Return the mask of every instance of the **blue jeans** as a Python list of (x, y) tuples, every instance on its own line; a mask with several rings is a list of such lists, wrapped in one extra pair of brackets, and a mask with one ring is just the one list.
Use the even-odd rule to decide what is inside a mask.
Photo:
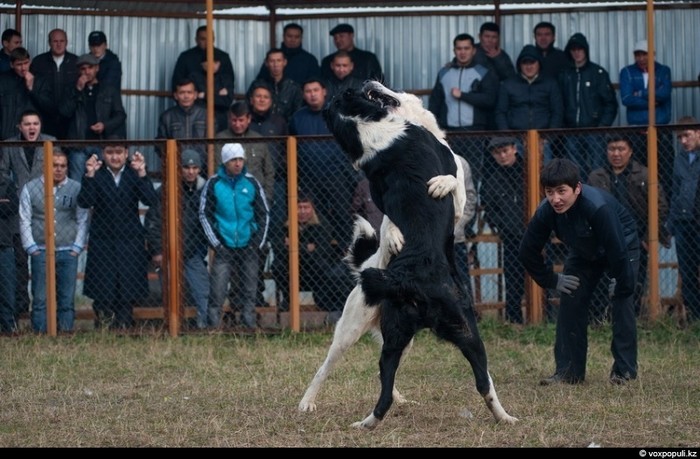
[(17, 330), (17, 326), (15, 318), (15, 296), (16, 274), (14, 248), (11, 247), (0, 248), (0, 332), (12, 332)]
[[(55, 258), (57, 314), (58, 330), (63, 331), (72, 331), (74, 326), (75, 312), (74, 300), (78, 265), (78, 256), (67, 250), (55, 251)], [(47, 320), (46, 269), (46, 250), (41, 250), (30, 256), (32, 275), (31, 289), (33, 298), (31, 312), (31, 323), (34, 331), (45, 333), (47, 329)]]
[(208, 297), (210, 288), (209, 275), (206, 264), (203, 258), (198, 255), (184, 260), (184, 275), (186, 283), (188, 296), (196, 306), (197, 312), (197, 327), (203, 329), (207, 327), (208, 307)]
[(246, 328), (255, 328), (257, 324), (255, 306), (257, 287), (257, 280), (260, 255), (258, 249), (249, 247), (234, 249), (225, 248), (221, 245), (216, 251), (211, 269), (208, 308), (208, 326), (217, 327), (221, 326), (222, 307), (227, 295), (229, 282), (232, 277), (240, 280), (240, 285), (232, 285), (231, 289), (239, 289), (238, 297), (241, 302), (241, 321)]
[(86, 170), (85, 164), (88, 158), (94, 154), (98, 155), (98, 160), (102, 160), (102, 148), (92, 146), (88, 146), (83, 149), (70, 149), (69, 156), (69, 177), (74, 180), (81, 182)]

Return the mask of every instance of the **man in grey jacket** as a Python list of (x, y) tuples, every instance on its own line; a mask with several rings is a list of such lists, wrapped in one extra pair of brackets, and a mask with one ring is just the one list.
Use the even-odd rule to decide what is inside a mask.
[[(75, 314), (74, 300), (78, 266), (78, 256), (86, 245), (89, 211), (78, 206), (77, 199), (81, 187), (79, 183), (67, 177), (68, 167), (68, 159), (66, 153), (60, 150), (54, 150), (52, 158), (54, 198), (56, 298), (57, 298), (57, 321), (59, 330), (65, 332), (73, 331)], [(46, 206), (44, 177), (40, 176), (30, 181), (22, 188), (19, 207), (20, 227), (23, 248), (30, 257), (32, 273), (32, 298), (31, 319), (32, 329), (36, 332), (47, 333), (46, 249), (47, 243), (45, 236)]]

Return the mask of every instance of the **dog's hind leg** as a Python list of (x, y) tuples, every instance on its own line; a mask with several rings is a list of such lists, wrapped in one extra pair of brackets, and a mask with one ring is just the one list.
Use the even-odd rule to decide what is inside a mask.
[(385, 338), (379, 363), (381, 388), (379, 398), (372, 413), (361, 421), (353, 423), (352, 427), (368, 429), (374, 429), (382, 420), (392, 405), (395, 380), (396, 374), (402, 358), (410, 344), (417, 329), (413, 323), (397, 323), (402, 320), (406, 320), (404, 315), (403, 319), (399, 317), (401, 307), (384, 302), (381, 321), (382, 325), (382, 333)]
[(351, 346), (359, 340), (361, 336), (378, 324), (379, 306), (368, 306), (365, 302), (361, 288), (358, 284), (351, 292), (346, 301), (342, 315), (335, 327), (333, 339), (326, 358), (312, 380), (299, 404), (298, 409), (303, 412), (309, 412), (317, 410), (315, 400), (320, 389), (337, 362), (347, 350)]
[(462, 324), (455, 324), (454, 315), (441, 323), (435, 330), (440, 337), (455, 344), (470, 363), (475, 379), (477, 391), (481, 394), (497, 422), (501, 422), (513, 424), (519, 420), (509, 415), (502, 406), (497, 395), (492, 379), (487, 369), (487, 358), (485, 348), (477, 330), (475, 319), (468, 317), (466, 321), (461, 319)]

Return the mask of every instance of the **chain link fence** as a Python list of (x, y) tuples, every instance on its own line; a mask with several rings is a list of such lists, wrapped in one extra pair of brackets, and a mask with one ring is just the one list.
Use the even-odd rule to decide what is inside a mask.
[[(353, 168), (332, 137), (300, 137), (290, 144), (288, 137), (213, 139), (205, 141), (118, 143), (55, 142), (54, 146), (68, 153), (69, 175), (82, 183), (85, 171), (77, 167), (94, 154), (107, 166), (106, 149), (121, 145), (128, 151), (127, 169), (138, 151), (145, 153), (148, 181), (155, 191), (155, 206), (143, 202), (143, 189), (132, 183), (133, 192), (123, 196), (122, 183), (107, 194), (104, 187), (89, 201), (90, 212), (85, 246), (76, 260), (73, 297), (78, 318), (93, 318), (94, 301), (106, 301), (99, 290), (115, 292), (115, 300), (135, 309), (135, 319), (165, 319), (167, 324), (195, 328), (209, 299), (208, 284), (191, 260), (197, 258), (208, 273), (215, 255), (204, 240), (191, 241), (193, 228), (200, 222), (200, 203), (183, 180), (180, 153), (192, 149), (202, 156), (201, 182), (220, 171), (220, 151), (225, 143), (240, 142), (246, 151), (246, 165), (261, 184), (269, 207), (269, 226), (256, 275), (249, 279), (243, 271), (233, 269), (224, 305), (226, 323), (235, 324), (240, 320), (240, 285), (255, 285), (257, 310), (287, 312), (290, 304), (290, 216), (288, 186), (293, 185), (299, 246), (298, 251), (299, 290), (301, 307), (339, 314), (355, 282), (342, 260), (351, 238), (354, 213), (362, 215), (378, 228), (382, 214), (373, 206), (364, 176)], [(475, 306), (478, 313), (493, 309), (509, 321), (511, 312), (519, 309), (527, 322), (533, 302), (526, 288), (528, 280), (518, 262), (517, 249), (531, 210), (529, 149), (527, 132), (497, 133), (513, 137), (521, 159), (517, 172), (504, 175), (496, 166), (487, 145), (496, 133), (450, 133), (448, 139), (454, 151), (470, 163), (478, 195), (476, 216), (466, 229), (469, 245), (468, 257)], [(634, 159), (647, 166), (646, 133), (628, 128), (582, 131), (549, 131), (540, 133), (538, 165), (548, 149), (552, 156), (568, 157), (579, 162), (584, 182), (590, 180), (592, 170), (607, 167), (606, 143), (612, 134), (630, 139)], [(59, 300), (66, 287), (59, 278), (55, 292), (38, 265), (30, 264), (26, 248), (18, 246), (21, 236), (13, 242), (15, 273), (3, 269), (2, 285), (15, 285), (15, 302), (6, 299), (18, 319), (31, 319), (32, 299), (47, 291)], [(657, 279), (661, 306), (679, 307), (677, 260), (673, 242), (667, 245), (658, 244), (657, 265), (649, 266), (656, 274), (640, 276), (639, 304), (641, 317), (648, 313), (649, 278)], [(658, 155), (659, 182), (666, 201), (670, 199), (673, 158), (678, 148), (671, 127), (659, 128)], [(64, 250), (77, 229), (57, 222), (54, 233), (56, 254)], [(605, 321), (607, 304), (606, 290), (601, 288), (590, 320)], [(544, 319), (553, 319), (556, 314), (556, 294), (544, 292)], [(562, 264), (565, 254), (555, 239), (546, 252), (555, 267)], [(34, 212), (48, 216), (65, 204), (75, 205), (57, 192), (53, 212), (35, 207)], [(22, 185), (13, 169), (3, 161), (6, 180)], [(3, 156), (18, 155), (22, 144), (3, 146)], [(19, 216), (7, 219), (7, 223), (19, 237)], [(56, 272), (73, 271), (70, 265), (64, 269), (56, 255)], [(107, 213), (103, 220), (96, 219), (95, 212)], [(638, 190), (646, 198), (649, 187)], [(28, 193), (39, 194), (39, 190), (28, 187)], [(23, 278), (22, 261), (28, 265)], [(43, 148), (43, 144), (33, 144), (32, 148)], [(37, 233), (37, 226), (25, 229)], [(640, 220), (646, 233), (647, 222)]]

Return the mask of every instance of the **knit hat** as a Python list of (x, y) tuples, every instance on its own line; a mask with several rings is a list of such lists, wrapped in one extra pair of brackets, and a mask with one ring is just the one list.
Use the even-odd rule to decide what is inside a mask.
[(202, 163), (200, 154), (195, 150), (187, 149), (182, 152), (181, 161), (182, 166), (195, 166), (200, 168), (202, 167)]
[(245, 152), (243, 146), (239, 143), (230, 143), (224, 145), (221, 151), (222, 163), (226, 163), (231, 160), (236, 158), (240, 158), (245, 159)]

